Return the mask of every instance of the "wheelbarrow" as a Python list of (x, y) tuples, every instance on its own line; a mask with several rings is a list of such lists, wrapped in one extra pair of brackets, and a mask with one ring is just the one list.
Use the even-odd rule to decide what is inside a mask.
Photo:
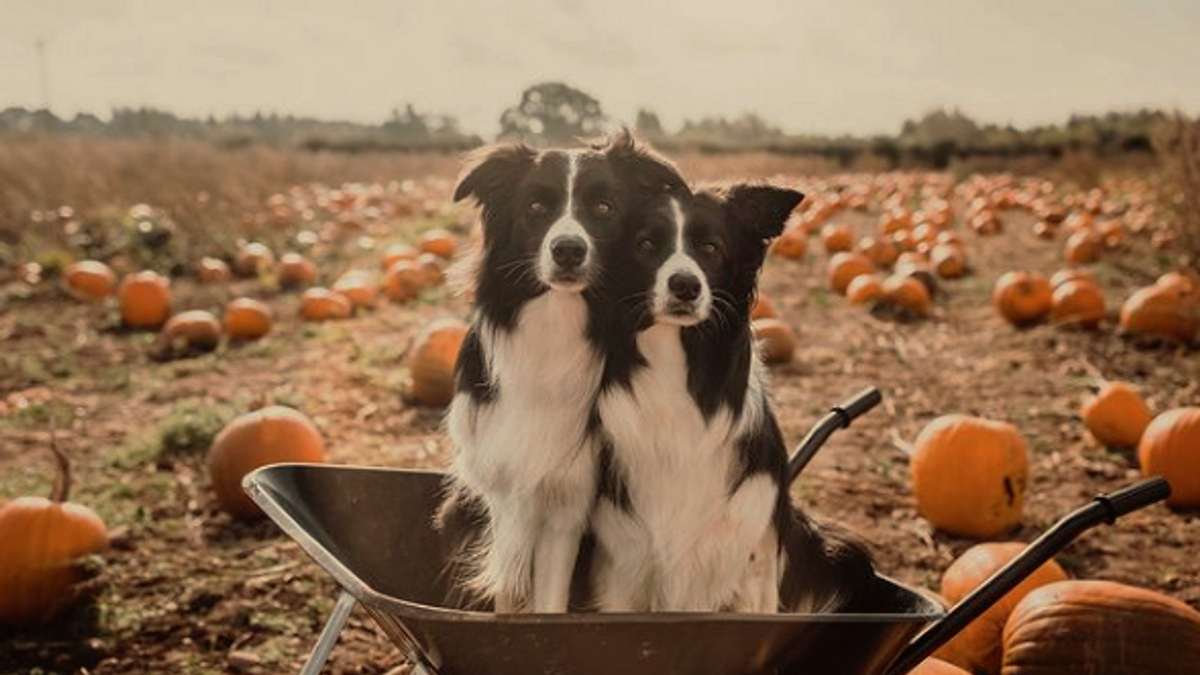
[[(1151, 478), (1097, 499), (1062, 518), (1005, 567), (947, 612), (921, 592), (880, 574), (875, 576), (864, 611), (843, 614), (625, 613), (497, 614), (457, 605), (448, 570), (462, 535), (451, 523), (435, 529), (433, 520), (443, 496), (445, 474), (427, 471), (278, 463), (248, 475), (243, 485), (259, 507), (341, 585), (341, 594), (301, 674), (318, 675), (356, 603), (361, 605), (411, 662), (417, 675), (766, 675), (904, 675), (1085, 530), (1166, 498), (1171, 490), (1165, 479)], [(869, 389), (831, 411), (810, 432), (788, 465), (793, 479), (832, 433), (879, 403), (879, 392)]]

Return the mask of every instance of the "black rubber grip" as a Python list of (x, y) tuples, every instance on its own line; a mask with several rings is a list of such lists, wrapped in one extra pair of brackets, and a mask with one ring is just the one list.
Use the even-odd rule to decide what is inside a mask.
[(868, 387), (833, 408), (833, 411), (840, 413), (844, 418), (842, 427), (847, 427), (855, 419), (877, 406), (882, 400), (882, 395), (876, 387)]
[(1169, 482), (1161, 477), (1155, 476), (1108, 494), (1096, 497), (1096, 501), (1105, 505), (1109, 513), (1109, 520), (1110, 524), (1120, 517), (1165, 499), (1171, 495), (1171, 488)]

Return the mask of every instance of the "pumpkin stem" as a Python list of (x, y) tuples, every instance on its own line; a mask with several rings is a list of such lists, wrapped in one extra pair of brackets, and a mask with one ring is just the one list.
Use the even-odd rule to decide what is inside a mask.
[(66, 455), (58, 446), (55, 429), (51, 429), (50, 436), (50, 449), (54, 456), (57, 470), (53, 488), (49, 498), (52, 502), (59, 503), (64, 502), (68, 499), (71, 483), (70, 463)]

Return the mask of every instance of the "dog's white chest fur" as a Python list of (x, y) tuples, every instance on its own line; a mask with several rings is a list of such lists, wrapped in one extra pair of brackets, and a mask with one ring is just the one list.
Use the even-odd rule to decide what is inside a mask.
[[(588, 309), (579, 294), (551, 290), (525, 304), (512, 331), (500, 331), (483, 322), (479, 334), (482, 350), (497, 393), (492, 401), (479, 405), (466, 393), (457, 394), (448, 413), (448, 432), (456, 448), (453, 474), (487, 504), (491, 517), (490, 547), (477, 584), (495, 594), (498, 610), (511, 611), (534, 597), (534, 610), (565, 611), (571, 568), (595, 493), (596, 448), (586, 428), (601, 375), (602, 361), (586, 337)], [(531, 569), (542, 569), (534, 578)]]
[[(687, 390), (688, 365), (677, 326), (658, 324), (638, 335), (638, 345), (649, 366), (635, 371), (629, 388), (616, 387), (602, 395), (598, 403), (601, 421), (629, 495), (630, 511), (602, 499), (592, 516), (601, 560), (596, 579), (598, 605), (605, 611), (656, 610), (688, 610), (709, 611), (730, 608), (746, 611), (775, 611), (774, 566), (751, 565), (751, 557), (763, 556), (773, 561), (774, 534), (770, 525), (778, 489), (773, 477), (765, 474), (749, 477), (731, 493), (738, 468), (737, 441), (748, 425), (759, 423), (761, 392), (755, 371), (747, 404), (737, 418), (725, 407), (706, 420)], [(747, 583), (747, 575), (767, 575), (760, 584)]]

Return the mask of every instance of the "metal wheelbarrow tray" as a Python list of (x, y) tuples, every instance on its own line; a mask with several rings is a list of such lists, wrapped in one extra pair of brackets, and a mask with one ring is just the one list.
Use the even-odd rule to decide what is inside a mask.
[[(342, 586), (342, 595), (302, 674), (319, 673), (354, 604), (359, 602), (414, 664), (414, 671), (439, 675), (752, 675), (763, 673), (830, 675), (899, 675), (910, 670), (1047, 559), (1089, 527), (1165, 498), (1170, 489), (1162, 479), (1151, 479), (1078, 508), (1039, 538), (1020, 556), (948, 613), (920, 592), (877, 575), (867, 612), (851, 614), (591, 613), (501, 615), (448, 605), (452, 592), (447, 574), (460, 532), (451, 527), (436, 530), (432, 521), (441, 501), (444, 475), (436, 472), (323, 465), (283, 464), (264, 467), (246, 478), (245, 487), (257, 504)], [(838, 421), (847, 426), (853, 415)]]

